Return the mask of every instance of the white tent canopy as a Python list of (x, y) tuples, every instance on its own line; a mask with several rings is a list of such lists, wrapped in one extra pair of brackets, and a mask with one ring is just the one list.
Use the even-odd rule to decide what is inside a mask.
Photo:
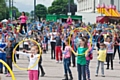
[(5, 19), (0, 22), (4, 23), (9, 22), (7, 21), (9, 20)]

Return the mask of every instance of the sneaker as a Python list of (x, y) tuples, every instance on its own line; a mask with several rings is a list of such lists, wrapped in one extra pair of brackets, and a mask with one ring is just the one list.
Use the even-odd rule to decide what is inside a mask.
[(6, 74), (7, 74), (7, 72), (3, 73)]
[(8, 77), (11, 77), (10, 73), (9, 75), (8, 73)]
[(110, 69), (113, 70), (113, 68)]
[(42, 72), (41, 77), (44, 77), (45, 73), (43, 73)]
[(58, 62), (61, 64), (62, 62), (63, 61)]
[(59, 61), (56, 61), (56, 63), (59, 63)]
[(98, 74), (94, 75), (97, 77), (98, 77)]
[(102, 77), (105, 77), (105, 75), (102, 75)]
[(6, 74), (6, 77), (9, 77), (9, 74)]
[(74, 67), (76, 67), (76, 65), (71, 66)]
[(108, 70), (110, 68), (105, 68)]

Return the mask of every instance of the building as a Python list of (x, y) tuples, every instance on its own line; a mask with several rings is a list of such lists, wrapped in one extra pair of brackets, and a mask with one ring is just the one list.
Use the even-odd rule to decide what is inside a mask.
[(97, 13), (96, 14), (97, 10), (96, 8), (98, 4), (102, 4), (100, 5), (104, 4), (109, 6), (110, 4), (115, 5), (116, 5), (117, 10), (120, 11), (120, 0), (77, 0), (78, 4), (77, 5), (77, 10), (76, 15), (82, 15), (83, 19), (82, 20), (86, 23), (88, 23), (90, 20), (91, 23), (95, 23), (96, 22), (96, 18), (97, 16), (101, 16), (102, 15)]
[(120, 0), (77, 0), (78, 2), (77, 8), (77, 12), (96, 12), (96, 8), (98, 4), (103, 4), (104, 3), (106, 5), (110, 5), (111, 4), (116, 5), (116, 6), (119, 12), (120, 10), (119, 6), (120, 8)]

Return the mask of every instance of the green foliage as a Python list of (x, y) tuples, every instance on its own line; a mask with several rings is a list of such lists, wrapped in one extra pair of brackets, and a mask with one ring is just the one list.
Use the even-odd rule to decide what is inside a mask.
[[(51, 14), (67, 14), (68, 12), (68, 4), (69, 0), (54, 0), (52, 4), (53, 5), (48, 8), (48, 13)], [(70, 6), (72, 14), (74, 15), (75, 11), (76, 13), (77, 6), (78, 5), (74, 4), (74, 0), (70, 0), (70, 4), (71, 8)]]
[[(5, 2), (9, 0), (0, 0), (0, 21), (4, 19), (8, 19), (10, 16), (9, 12), (10, 14), (10, 10), (6, 4), (7, 3)], [(12, 8), (11, 6), (12, 11), (16, 13), (13, 15), (15, 18), (16, 20), (21, 14), (18, 9), (18, 7), (17, 9), (14, 5)], [(28, 15), (30, 14), (26, 12), (27, 17)]]
[(27, 16), (31, 15), (27, 12), (25, 12), (26, 16)]
[(36, 8), (35, 12), (37, 17), (40, 19), (41, 18), (45, 18), (45, 17), (47, 13), (47, 9), (44, 5), (40, 4), (39, 3), (36, 7)]
[(0, 0), (0, 20), (4, 19), (5, 17), (6, 19), (6, 11), (7, 13), (6, 9), (7, 11), (7, 7), (5, 1), (6, 0)]
[(21, 14), (18, 9), (18, 7), (17, 9), (14, 5), (12, 8), (12, 10), (16, 12), (16, 15), (13, 17), (18, 18)]

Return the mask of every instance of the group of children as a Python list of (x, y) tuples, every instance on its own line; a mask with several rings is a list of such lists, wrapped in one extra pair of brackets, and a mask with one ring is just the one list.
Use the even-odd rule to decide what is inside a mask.
[[(44, 28), (42, 32), (38, 33), (39, 32), (34, 32), (39, 34), (33, 37), (31, 37), (39, 43), (44, 53), (47, 53), (48, 49), (48, 43), (50, 39), (51, 51), (51, 59), (55, 59), (57, 63), (62, 63), (63, 60), (64, 74), (65, 78), (63, 80), (73, 80), (73, 77), (72, 72), (70, 68), (71, 64), (73, 64), (73, 66), (74, 68), (77, 64), (78, 80), (91, 80), (90, 73), (89, 64), (90, 66), (90, 60), (94, 59), (93, 58), (93, 56), (94, 44), (91, 44), (90, 40), (90, 36), (85, 32), (73, 32), (75, 33), (71, 35), (71, 40), (69, 37), (71, 33), (70, 31), (73, 30), (69, 27), (62, 29), (61, 26), (57, 27), (57, 28), (53, 26), (52, 30), (49, 33), (48, 28)], [(31, 30), (33, 32), (29, 35), (28, 33), (27, 39), (24, 43), (24, 47), (22, 48), (26, 49), (22, 51), (16, 50), (12, 50), (14, 49), (15, 43), (16, 45), (15, 39), (11, 38), (11, 36), (6, 39), (5, 38), (3, 42), (2, 33), (1, 31), (0, 36), (0, 59), (3, 59), (9, 66), (12, 70), (12, 55), (13, 51), (14, 51), (15, 55), (17, 55), (21, 54), (26, 56), (29, 58), (29, 62), (28, 69), (33, 65), (34, 65), (37, 60), (39, 59), (39, 60), (38, 64), (29, 70), (28, 71), (29, 76), (29, 80), (38, 80), (39, 78), (39, 66), (41, 70), (41, 76), (44, 76), (45, 74), (45, 73), (41, 64), (42, 62), (42, 56), (38, 55), (40, 54), (39, 50), (38, 45), (37, 45), (33, 43), (29, 42), (28, 38), (35, 33)], [(107, 35), (107, 36), (102, 33), (103, 31), (97, 30), (99, 31), (97, 31), (93, 33), (93, 38), (95, 39), (94, 43), (95, 41), (97, 44), (97, 49), (98, 47), (97, 53), (98, 57), (97, 58), (97, 63), (96, 76), (95, 74), (96, 78), (98, 75), (100, 64), (101, 64), (102, 73), (102, 77), (105, 77), (104, 70), (104, 62), (107, 62), (107, 68), (105, 69), (109, 69), (109, 62), (111, 62), (111, 68), (113, 71), (113, 61), (116, 51), (117, 48), (119, 52), (119, 46), (120, 38), (119, 36), (115, 36), (108, 34)], [(2, 73), (2, 64), (0, 64), (0, 70)], [(6, 76), (10, 76), (9, 71), (8, 72), (6, 68), (7, 74)], [(28, 47), (30, 46), (32, 45), (31, 49), (29, 51)], [(120, 58), (120, 54), (118, 51), (119, 55), (119, 59)], [(14, 37), (19, 37), (18, 35)], [(18, 40), (17, 44), (19, 42)], [(73, 51), (74, 49), (75, 53)], [(75, 28), (74, 26), (73, 29)], [(77, 57), (77, 62), (76, 60)], [(14, 42), (14, 46), (13, 44)], [(70, 77), (70, 79), (68, 78)], [(72, 60), (72, 63), (71, 62)], [(69, 77), (68, 76), (69, 74)]]

